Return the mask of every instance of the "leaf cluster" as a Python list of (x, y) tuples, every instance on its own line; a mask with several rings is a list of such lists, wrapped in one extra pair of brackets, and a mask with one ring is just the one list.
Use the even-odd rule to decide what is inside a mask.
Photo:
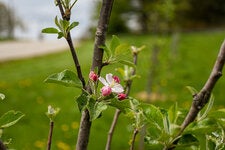
[(49, 27), (42, 30), (42, 33), (54, 34), (58, 34), (58, 39), (63, 38), (61, 37), (67, 38), (68, 34), (74, 27), (78, 26), (79, 23), (78, 22), (74, 22), (70, 23), (71, 22), (63, 19), (58, 19), (57, 15), (55, 18), (55, 23), (58, 28), (58, 29), (53, 27)]

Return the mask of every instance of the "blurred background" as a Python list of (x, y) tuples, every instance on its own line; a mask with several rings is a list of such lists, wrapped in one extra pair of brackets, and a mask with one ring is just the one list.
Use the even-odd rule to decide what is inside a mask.
[[(131, 92), (132, 96), (144, 102), (152, 103), (167, 110), (173, 103), (178, 103), (179, 108), (187, 110), (192, 103), (192, 96), (185, 86), (191, 86), (198, 90), (203, 86), (209, 75), (221, 45), (225, 37), (225, 0), (115, 0), (108, 32), (107, 45), (111, 39), (111, 35), (116, 34), (122, 42), (137, 46), (146, 45), (145, 50), (139, 54), (137, 69), (137, 74), (141, 77), (134, 80)], [(49, 123), (45, 113), (49, 104), (62, 109), (56, 119), (56, 123), (53, 136), (53, 150), (74, 150), (79, 125), (80, 113), (76, 105), (75, 98), (80, 95), (80, 90), (62, 87), (57, 85), (43, 83), (44, 79), (51, 74), (67, 69), (75, 70), (71, 55), (64, 39), (57, 40), (57, 36), (41, 34), (42, 28), (55, 27), (54, 20), (56, 15), (60, 16), (58, 8), (54, 4), (54, 0), (0, 0), (0, 93), (6, 94), (6, 99), (0, 102), (0, 116), (11, 109), (23, 112), (26, 116), (14, 126), (4, 131), (2, 139), (6, 141), (12, 139), (9, 148), (21, 150), (45, 150)], [(72, 35), (86, 81), (91, 64), (95, 30), (101, 4), (101, 0), (78, 0), (72, 12), (72, 21), (79, 21), (79, 26), (72, 30)], [(101, 118), (96, 120), (92, 126), (89, 149), (94, 150), (104, 149), (107, 135), (115, 109), (111, 108), (104, 112)], [(131, 121), (122, 114), (115, 132), (111, 149), (120, 150), (129, 149), (129, 141), (132, 131)], [(221, 77), (213, 92), (215, 99), (214, 109), (224, 108), (224, 96), (225, 78)], [(102, 76), (110, 72), (119, 75), (114, 67), (124, 67), (120, 65), (110, 65), (103, 69)], [(142, 150), (137, 137), (136, 149)]]

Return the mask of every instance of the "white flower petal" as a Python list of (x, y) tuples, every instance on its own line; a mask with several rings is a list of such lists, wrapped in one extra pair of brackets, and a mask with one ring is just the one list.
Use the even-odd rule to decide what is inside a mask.
[(100, 77), (99, 76), (99, 80), (103, 85), (108, 86), (109, 86), (109, 85), (104, 78)]
[(124, 91), (123, 87), (119, 84), (115, 84), (112, 88), (112, 92), (116, 93), (120, 93), (124, 92)]
[(114, 76), (110, 73), (108, 74), (106, 74), (106, 80), (111, 86), (111, 83), (115, 82), (114, 81), (112, 76)]

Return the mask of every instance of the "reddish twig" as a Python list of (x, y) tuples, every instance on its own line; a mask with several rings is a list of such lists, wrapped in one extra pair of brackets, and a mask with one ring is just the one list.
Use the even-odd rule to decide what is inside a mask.
[(121, 112), (121, 110), (117, 109), (116, 110), (116, 111), (114, 115), (114, 116), (110, 129), (108, 133), (108, 136), (106, 145), (105, 150), (110, 150), (111, 148), (112, 137), (117, 123), (118, 121), (119, 116)]
[(131, 142), (130, 150), (134, 150), (134, 145), (136, 137), (139, 131), (137, 128), (135, 128), (133, 134)]
[(0, 150), (7, 150), (7, 149), (3, 142), (0, 140)]
[(53, 133), (54, 123), (53, 121), (50, 121), (50, 126), (48, 138), (47, 149), (48, 150), (52, 149), (51, 148), (52, 138)]

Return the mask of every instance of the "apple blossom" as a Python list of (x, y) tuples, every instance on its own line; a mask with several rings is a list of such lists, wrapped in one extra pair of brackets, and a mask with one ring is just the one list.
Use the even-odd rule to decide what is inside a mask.
[(113, 78), (116, 83), (120, 83), (120, 80), (118, 76), (113, 76)]
[(105, 86), (101, 88), (101, 92), (103, 96), (107, 96), (111, 94), (112, 93), (112, 89), (108, 86)]
[(126, 99), (127, 95), (124, 93), (119, 93), (118, 95), (118, 99), (121, 100), (122, 100)]
[(98, 79), (98, 75), (93, 71), (92, 70), (89, 74), (89, 79), (91, 79), (93, 81), (97, 81)]
[(123, 92), (124, 90), (122, 86), (118, 83), (116, 82), (119, 80), (115, 80), (114, 81), (113, 76), (110, 72), (109, 74), (106, 74), (106, 81), (104, 78), (100, 77), (99, 76), (99, 81), (104, 85), (103, 89), (104, 88), (108, 87), (112, 89), (110, 90), (114, 93), (118, 94)]

